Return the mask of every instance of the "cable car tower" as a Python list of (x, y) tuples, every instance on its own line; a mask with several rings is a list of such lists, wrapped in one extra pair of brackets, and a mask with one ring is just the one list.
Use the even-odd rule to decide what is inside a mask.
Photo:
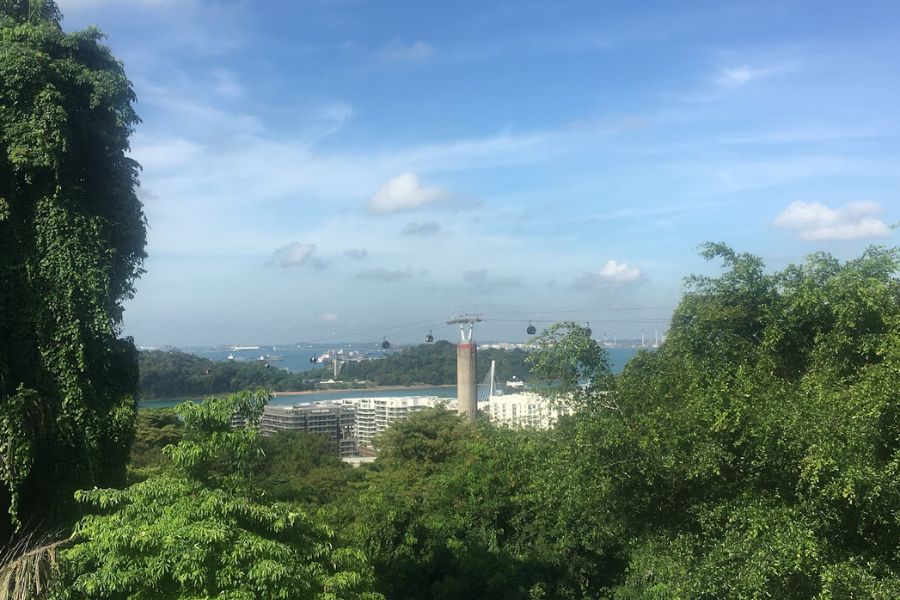
[(483, 316), (479, 314), (464, 314), (450, 317), (446, 324), (460, 324), (460, 341), (457, 347), (457, 402), (458, 414), (465, 416), (470, 421), (474, 421), (477, 407), (476, 354), (476, 343), (473, 339), (474, 324), (483, 320)]

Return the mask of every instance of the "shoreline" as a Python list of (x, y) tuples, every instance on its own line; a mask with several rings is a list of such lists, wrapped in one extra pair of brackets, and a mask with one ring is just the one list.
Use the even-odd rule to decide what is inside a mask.
[(298, 396), (328, 392), (353, 392), (380, 391), (409, 390), (440, 388), (451, 388), (457, 386), (454, 384), (441, 384), (437, 385), (421, 384), (416, 384), (405, 386), (400, 385), (394, 386), (377, 386), (361, 388), (326, 388), (313, 390), (293, 391), (283, 391), (273, 392), (273, 397), (290, 396)]
[[(352, 393), (406, 390), (415, 390), (441, 388), (455, 388), (455, 384), (430, 385), (426, 384), (417, 384), (406, 386), (377, 386), (361, 388), (330, 388), (296, 391), (283, 391), (273, 392), (273, 398), (284, 397), (300, 397), (313, 394), (328, 393)], [(139, 406), (144, 408), (151, 407), (155, 403), (168, 403), (186, 401), (200, 401), (209, 396), (226, 396), (238, 392), (222, 392), (199, 396), (195, 396), (172, 398), (158, 398), (146, 400), (140, 400)]]

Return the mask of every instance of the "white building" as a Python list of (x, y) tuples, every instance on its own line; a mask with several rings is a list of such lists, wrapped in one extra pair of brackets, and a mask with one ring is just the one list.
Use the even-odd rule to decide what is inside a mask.
[(433, 396), (405, 396), (401, 397), (377, 397), (344, 399), (340, 401), (347, 405), (356, 406), (356, 424), (355, 428), (357, 439), (359, 445), (371, 446), (373, 438), (395, 422), (406, 419), (412, 412), (437, 406), (445, 406), (449, 409), (455, 410), (456, 406), (455, 400)]
[[(456, 410), (457, 399), (432, 396), (383, 397), (349, 398), (303, 404), (292, 407), (268, 406), (261, 420), (261, 430), (264, 434), (283, 429), (301, 430), (330, 434), (338, 446), (342, 456), (355, 456), (358, 447), (371, 447), (374, 437), (395, 423), (403, 420), (416, 411), (440, 406), (452, 411)], [(561, 415), (570, 413), (567, 409), (551, 405), (547, 400), (531, 392), (518, 391), (508, 394), (490, 396), (490, 400), (477, 402), (477, 409), (497, 425), (516, 428), (529, 427), (544, 429), (552, 427)]]
[(568, 409), (551, 404), (548, 400), (532, 392), (520, 392), (516, 393), (491, 396), (490, 401), (479, 407), (486, 411), (493, 423), (509, 427), (532, 427), (542, 429), (550, 428), (554, 425), (561, 415), (571, 413)]

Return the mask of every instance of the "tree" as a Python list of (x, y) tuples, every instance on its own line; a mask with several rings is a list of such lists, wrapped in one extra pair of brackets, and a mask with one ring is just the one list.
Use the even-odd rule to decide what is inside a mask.
[(183, 435), (183, 427), (174, 408), (154, 408), (140, 410), (136, 419), (134, 440), (129, 467), (133, 472), (148, 473), (165, 465), (169, 462), (162, 451), (166, 446), (178, 443)]
[(132, 108), (134, 94), (121, 65), (101, 42), (102, 34), (94, 28), (66, 35), (60, 28), (58, 7), (52, 1), (1, 0), (0, 5), (0, 277), (0, 451), (0, 506), (9, 516), (0, 520), (0, 538), (25, 522), (51, 524), (70, 505), (74, 489), (122, 482), (132, 437), (137, 385), (137, 355), (132, 341), (119, 339), (123, 301), (131, 296), (145, 256), (145, 220), (136, 193), (138, 164), (127, 156), (129, 136), (138, 120)]
[(150, 350), (139, 352), (140, 383), (140, 397), (144, 400), (171, 398), (197, 397), (264, 387), (276, 391), (296, 391), (313, 389), (314, 385), (307, 380), (316, 377), (316, 373), (291, 373), (281, 368), (271, 368), (261, 361), (241, 362), (230, 361), (220, 362), (173, 350)]
[[(175, 598), (290, 599), (379, 599), (371, 590), (371, 570), (361, 552), (350, 547), (335, 547), (331, 530), (296, 504), (267, 501), (251, 481), (262, 455), (257, 426), (269, 394), (244, 392), (225, 399), (209, 398), (201, 404), (184, 403), (177, 408), (185, 427), (182, 441), (165, 449), (175, 468), (122, 490), (96, 489), (77, 493), (78, 500), (98, 513), (83, 518), (74, 531), (70, 545), (60, 554), (61, 576), (55, 594), (62, 599)], [(230, 423), (234, 413), (241, 413), (248, 426), (232, 430)]]
[[(588, 393), (585, 404), (593, 409), (576, 413), (551, 434), (553, 440), (533, 489), (543, 506), (555, 509), (538, 515), (570, 569), (568, 579), (580, 583), (584, 594), (623, 598), (842, 598), (846, 597), (891, 598), (900, 596), (900, 526), (896, 518), (900, 498), (900, 411), (896, 391), (900, 385), (900, 252), (872, 247), (861, 258), (843, 263), (822, 253), (777, 273), (768, 273), (759, 257), (735, 252), (721, 243), (703, 247), (706, 259), (721, 259), (726, 270), (718, 277), (689, 277), (689, 288), (675, 312), (667, 341), (657, 352), (642, 352), (627, 365), (612, 394)], [(567, 365), (566, 343), (547, 348), (564, 353), (549, 363)]]
[(417, 412), (387, 429), (378, 439), (381, 451), (355, 496), (347, 496), (330, 511), (347, 540), (364, 549), (374, 566), (379, 589), (389, 598), (426, 599), (517, 599), (538, 598), (555, 591), (559, 573), (538, 544), (534, 544), (532, 524), (535, 507), (528, 498), (528, 482), (540, 466), (536, 459), (539, 432), (498, 429), (486, 422), (470, 423), (442, 407)]
[(613, 380), (606, 351), (590, 336), (588, 329), (573, 322), (561, 322), (552, 325), (536, 338), (534, 344), (536, 348), (526, 360), (531, 369), (532, 377), (545, 397), (576, 410), (588, 409), (611, 389)]
[(333, 445), (328, 436), (298, 431), (282, 431), (261, 439), (264, 456), (259, 466), (254, 472), (254, 485), (275, 500), (299, 502), (307, 506), (317, 506), (336, 501), (340, 497), (351, 492), (350, 482), (362, 479), (361, 469), (356, 469), (345, 463), (335, 454)]

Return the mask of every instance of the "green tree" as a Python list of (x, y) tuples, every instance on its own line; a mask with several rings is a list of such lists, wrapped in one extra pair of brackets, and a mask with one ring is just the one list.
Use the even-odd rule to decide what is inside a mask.
[(332, 442), (327, 436), (302, 432), (285, 431), (260, 439), (264, 456), (254, 473), (254, 485), (273, 499), (318, 506), (333, 502), (352, 491), (350, 484), (362, 478), (361, 470), (353, 468), (336, 456)]
[(553, 586), (555, 571), (532, 552), (529, 535), (519, 532), (530, 531), (530, 506), (524, 496), (525, 484), (535, 469), (528, 433), (499, 430), (486, 423), (470, 424), (450, 411), (438, 408), (420, 411), (388, 428), (378, 439), (380, 454), (356, 496), (348, 496), (333, 509), (334, 519), (343, 523), (342, 534), (350, 543), (362, 547), (374, 565), (379, 588), (389, 598), (424, 599), (523, 599)]
[(144, 400), (196, 397), (263, 387), (276, 391), (299, 391), (313, 389), (314, 385), (308, 378), (322, 377), (324, 373), (292, 373), (260, 361), (244, 362), (220, 362), (173, 350), (140, 351), (139, 359), (140, 377), (140, 397)]
[(51, 1), (2, 0), (0, 4), (0, 313), (0, 508), (9, 516), (0, 520), (0, 538), (25, 521), (52, 521), (69, 506), (74, 489), (123, 482), (131, 441), (138, 373), (136, 352), (131, 341), (119, 339), (123, 300), (130, 297), (144, 258), (145, 222), (136, 192), (138, 165), (127, 156), (128, 138), (138, 120), (132, 108), (134, 94), (121, 65), (101, 42), (102, 34), (94, 28), (66, 35), (60, 28), (57, 6)]
[[(874, 248), (845, 264), (821, 253), (777, 273), (767, 273), (761, 259), (718, 244), (704, 246), (703, 256), (722, 260), (725, 270), (719, 277), (693, 277), (674, 316), (668, 339), (658, 351), (641, 353), (629, 363), (611, 394), (585, 390), (587, 410), (576, 413), (550, 434), (552, 442), (533, 486), (540, 505), (556, 509), (538, 517), (570, 569), (566, 577), (588, 595), (610, 595), (617, 598), (842, 598), (846, 597), (891, 598), (900, 596), (900, 525), (895, 517), (900, 503), (900, 431), (896, 390), (900, 384), (900, 292), (898, 251)], [(566, 365), (567, 344), (559, 343), (547, 348), (564, 354), (549, 363)], [(579, 373), (580, 366), (567, 366), (562, 373)]]
[(169, 463), (162, 451), (168, 445), (175, 444), (181, 440), (183, 433), (183, 427), (175, 410), (171, 408), (141, 409), (138, 414), (135, 426), (135, 435), (129, 467), (133, 470), (139, 472), (151, 472)]
[[(296, 599), (376, 599), (381, 597), (371, 591), (371, 570), (361, 552), (348, 547), (335, 547), (331, 530), (296, 504), (266, 501), (251, 481), (262, 455), (256, 426), (269, 395), (245, 392), (226, 399), (209, 398), (201, 404), (184, 403), (177, 410), (184, 423), (184, 437), (178, 444), (165, 448), (175, 469), (120, 490), (96, 489), (77, 493), (79, 501), (98, 512), (83, 518), (74, 530), (71, 545), (61, 553), (61, 577), (56, 596), (67, 599), (170, 598)], [(232, 414), (241, 413), (248, 424), (245, 428), (231, 429)]]
[(534, 342), (535, 349), (525, 360), (530, 367), (532, 376), (545, 397), (576, 410), (589, 409), (594, 402), (610, 390), (613, 380), (606, 351), (590, 336), (588, 329), (573, 322), (560, 322), (548, 327)]

